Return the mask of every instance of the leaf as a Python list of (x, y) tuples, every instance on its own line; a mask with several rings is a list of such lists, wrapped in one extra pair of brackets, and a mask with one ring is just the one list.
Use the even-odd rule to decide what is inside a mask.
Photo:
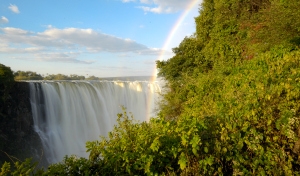
[(178, 163), (180, 166), (181, 170), (184, 170), (186, 167), (187, 163), (187, 159), (184, 153), (182, 152), (179, 159)]
[(194, 155), (199, 156), (197, 152), (197, 149), (195, 148), (193, 148), (192, 151)]
[(198, 135), (194, 135), (193, 139), (190, 141), (190, 144), (192, 144), (192, 147), (195, 148), (197, 147), (200, 141), (200, 139)]
[(205, 153), (208, 153), (208, 149), (209, 148), (205, 147), (204, 148)]
[(182, 138), (182, 142), (181, 140), (183, 146), (186, 146), (188, 141), (187, 140), (184, 135)]
[(152, 150), (153, 151), (158, 151), (160, 146), (160, 144), (159, 137), (156, 137), (150, 147)]
[(212, 165), (214, 160), (213, 156), (211, 156), (206, 160), (207, 164), (211, 166)]

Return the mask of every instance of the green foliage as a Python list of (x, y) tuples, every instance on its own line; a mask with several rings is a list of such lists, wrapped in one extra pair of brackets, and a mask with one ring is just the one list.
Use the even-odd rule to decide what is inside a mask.
[[(7, 126), (9, 119), (8, 120), (6, 112), (8, 105), (9, 107), (9, 103), (8, 103), (11, 98), (11, 90), (14, 84), (14, 77), (12, 72), (10, 68), (5, 66), (5, 65), (0, 64), (0, 151), (3, 150), (4, 146), (5, 146), (6, 140), (7, 137), (5, 133)], [(2, 164), (3, 160), (3, 159), (0, 158), (0, 165)], [(0, 156), (1, 158), (1, 154)]]
[(102, 165), (99, 169), (98, 173), (106, 173), (106, 175), (166, 175), (182, 173), (194, 173), (199, 168), (195, 168), (190, 164), (198, 161), (195, 160), (200, 158), (200, 150), (203, 150), (200, 136), (205, 128), (204, 122), (196, 119), (188, 119), (176, 121), (166, 121), (163, 119), (158, 118), (151, 119), (149, 123), (137, 123), (124, 112), (123, 114), (119, 114), (118, 124), (111, 133), (110, 131), (108, 138), (103, 138), (99, 141), (89, 142), (87, 144), (87, 151), (91, 153), (89, 158), (92, 163), (101, 163)]
[(27, 159), (23, 162), (16, 161), (13, 161), (13, 168), (12, 168), (10, 163), (6, 162), (2, 165), (0, 173), (0, 176), (21, 176), (38, 175), (42, 175), (44, 171), (41, 169), (36, 169), (36, 167), (37, 163), (33, 163), (32, 160), (33, 159)]
[(55, 74), (57, 75), (51, 74), (53, 75), (46, 75), (48, 76), (44, 77), (44, 80), (84, 80), (85, 78), (84, 76), (80, 76), (73, 74), (72, 74), (69, 76), (61, 74)]
[(2, 165), (1, 169), (0, 176), (5, 176), (9, 174), (10, 172), (10, 163), (6, 162)]
[(0, 79), (1, 83), (6, 83), (13, 82), (13, 74), (10, 68), (5, 66), (5, 65), (0, 64)]
[(88, 160), (84, 158), (79, 158), (75, 156), (69, 156), (71, 157), (66, 156), (63, 161), (64, 162), (53, 164), (49, 166), (47, 171), (43, 172), (40, 172), (44, 175), (54, 176), (67, 175), (81, 175), (83, 176), (96, 175), (92, 166)]
[(254, 15), (249, 19), (245, 20), (240, 24), (240, 28), (244, 30), (248, 35), (245, 41), (246, 42), (243, 47), (245, 56), (247, 55), (252, 57), (258, 54), (255, 53), (270, 51), (269, 50), (273, 47), (277, 45), (283, 45), (286, 47), (292, 47), (290, 46), (298, 47), (297, 38), (299, 38), (300, 23), (299, 21), (300, 15), (299, 10), (300, 2), (296, 0), (285, 1), (279, 0), (273, 0), (268, 3), (267, 7), (262, 9), (255, 15)]
[[(209, 126), (204, 132), (210, 139), (198, 155), (209, 154), (207, 157), (203, 157), (194, 167), (198, 167), (199, 173), (210, 175), (216, 174), (253, 175), (261, 174), (276, 175), (284, 175), (299, 174), (299, 165), (298, 158), (300, 146), (299, 137), (299, 95), (298, 83), (300, 54), (298, 50), (299, 44), (298, 40), (300, 27), (299, 18), (299, 1), (259, 0), (249, 0), (245, 1), (235, 0), (226, 1), (220, 0), (205, 0), (202, 4), (199, 15), (196, 19), (196, 35), (190, 38), (197, 42), (191, 44), (187, 49), (182, 44), (178, 47), (184, 49), (185, 53), (194, 52), (197, 47), (197, 56), (189, 55), (182, 55), (174, 50), (175, 56), (167, 61), (158, 61), (159, 75), (165, 78), (167, 82), (167, 87), (161, 107), (160, 115), (163, 119), (181, 121), (188, 118), (209, 122), (204, 126)], [(181, 154), (180, 165), (183, 169), (186, 164), (192, 162)], [(201, 141), (205, 141), (205, 135), (199, 134)], [(188, 68), (184, 68), (185, 62), (189, 63)], [(196, 57), (201, 58), (202, 62), (197, 62)]]
[(167, 95), (164, 96), (165, 100), (161, 102), (161, 109), (165, 112), (166, 118), (171, 119), (175, 119), (182, 109), (182, 102), (186, 101), (184, 94), (184, 92), (181, 92), (185, 83), (187, 77), (193, 76), (193, 75), (208, 71), (212, 68), (212, 64), (210, 60), (205, 59), (200, 52), (202, 47), (199, 43), (198, 39), (192, 36), (184, 39), (179, 46), (173, 49), (173, 51), (176, 55), (172, 58), (166, 61), (156, 61), (157, 67), (159, 71), (158, 76), (163, 77), (167, 82), (167, 87), (169, 91)]
[(35, 72), (29, 71), (18, 71), (13, 73), (15, 81), (30, 80), (99, 80), (101, 79), (95, 76), (90, 76), (87, 78), (84, 77), (86, 76), (81, 76), (74, 74), (69, 75), (59, 74), (47, 74), (47, 76), (43, 77), (43, 76)]
[(212, 155), (219, 159), (223, 162), (221, 170), (232, 171), (233, 174), (243, 173), (256, 175), (263, 171), (269, 175), (289, 175), (299, 173), (299, 163), (298, 159), (299, 149), (294, 147), (298, 140), (300, 102), (298, 80), (300, 72), (300, 51), (295, 51), (278, 57), (278, 53), (269, 52), (238, 67), (231, 67), (231, 73), (228, 75), (223, 73), (229, 69), (224, 67), (223, 70), (216, 70), (199, 78), (195, 88), (196, 92), (190, 91), (188, 99), (180, 116), (182, 118), (187, 116), (191, 118), (216, 118), (217, 123), (214, 127), (215, 138), (214, 145), (207, 151), (213, 151)]
[(10, 68), (5, 66), (5, 65), (0, 64), (0, 95), (1, 101), (0, 99), (0, 104), (7, 99), (9, 95), (8, 95), (10, 90), (14, 83), (14, 77), (12, 72)]
[(14, 72), (14, 76), (15, 80), (43, 80), (43, 77), (39, 74), (35, 73), (37, 72), (25, 71), (27, 72), (21, 71), (16, 71), (18, 72)]
[(176, 119), (183, 110), (183, 105), (187, 99), (188, 89), (187, 84), (193, 87), (195, 82), (197, 82), (196, 78), (208, 73), (212, 70), (223, 70), (225, 74), (229, 74), (231, 67), (239, 66), (244, 62), (259, 56), (260, 54), (271, 50), (275, 48), (286, 48), (289, 50), (297, 50), (299, 46), (300, 13), (298, 9), (300, 1), (294, 0), (289, 1), (273, 0), (232, 0), (228, 1), (220, 0), (204, 0), (201, 6), (200, 15), (195, 19), (196, 23), (196, 33), (191, 37), (185, 38), (179, 46), (174, 49), (175, 56), (166, 61), (157, 61), (157, 67), (159, 71), (158, 75), (166, 79), (167, 90), (164, 94), (164, 99), (160, 104), (162, 116), (168, 119)]
[(95, 172), (95, 166), (91, 164), (91, 163), (88, 159), (76, 157), (77, 156), (65, 156), (64, 160), (60, 163), (58, 163), (50, 165), (46, 171), (42, 168), (37, 168), (38, 163), (34, 163), (33, 164), (32, 159), (27, 159), (23, 162), (17, 161), (13, 161), (12, 166), (14, 167), (11, 167), (11, 163), (6, 162), (3, 164), (0, 172), (0, 176), (17, 176), (22, 175), (27, 176), (31, 175), (42, 176), (51, 176), (72, 175), (83, 175), (87, 176), (92, 175), (99, 175), (99, 173)]
[(211, 66), (211, 63), (203, 58), (200, 52), (202, 48), (197, 38), (196, 38), (192, 36), (191, 37), (187, 37), (180, 43), (179, 47), (174, 48), (173, 51), (175, 53), (174, 57), (166, 61), (156, 61), (157, 63), (157, 67), (159, 70), (159, 74), (157, 75), (163, 77), (166, 79), (172, 81), (180, 81), (181, 78), (182, 80), (182, 76), (183, 72), (184, 74), (189, 76), (193, 74), (195, 68), (197, 67), (198, 69), (197, 71), (205, 72), (209, 70)]
[(87, 78), (84, 79), (86, 80), (101, 80), (101, 78), (94, 76), (90, 76)]

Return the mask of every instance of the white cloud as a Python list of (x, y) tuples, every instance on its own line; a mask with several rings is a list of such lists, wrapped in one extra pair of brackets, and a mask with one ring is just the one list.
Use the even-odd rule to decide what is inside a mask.
[(140, 0), (141, 3), (148, 4), (152, 4), (152, 0)]
[(0, 24), (3, 23), (8, 23), (10, 21), (4, 16), (3, 15), (0, 19)]
[(15, 47), (11, 47), (7, 45), (5, 46), (0, 47), (0, 53), (12, 53), (17, 54), (32, 53), (36, 53), (44, 50), (43, 48), (35, 47), (27, 47), (21, 48)]
[(125, 3), (134, 1), (136, 0), (123, 0), (121, 1)]
[(166, 7), (158, 6), (153, 8), (145, 6), (140, 6), (137, 8), (141, 8), (144, 12), (149, 12), (161, 14), (159, 13), (171, 13), (179, 10), (176, 10), (171, 7)]
[(128, 39), (124, 39), (109, 35), (97, 32), (91, 29), (82, 29), (74, 28), (60, 29), (52, 28), (38, 34), (38, 36), (47, 39), (68, 45), (76, 44), (85, 48), (92, 51), (99, 52), (103, 51), (110, 52), (139, 52), (137, 51), (148, 49), (147, 47), (134, 41)]
[(13, 12), (19, 14), (17, 13), (21, 13), (20, 12), (17, 6), (15, 5), (10, 4), (10, 6), (8, 8)]
[(35, 33), (16, 28), (6, 27), (8, 28), (1, 28), (2, 34), (0, 32), (0, 39), (9, 43), (22, 44), (37, 46), (54, 47), (58, 48), (69, 47), (82, 47), (92, 51), (99, 52), (105, 51), (106, 52), (139, 52), (145, 50), (150, 50), (149, 48), (132, 40), (119, 38), (114, 36), (102, 33), (97, 32), (91, 29), (85, 29), (71, 28), (63, 29), (51, 28), (39, 33)]
[(12, 35), (27, 35), (29, 32), (25, 30), (24, 30), (17, 28), (8, 27), (4, 28), (1, 28), (1, 29), (5, 34)]
[(161, 54), (162, 50), (160, 49), (152, 48), (150, 48), (146, 50), (141, 50), (137, 52), (136, 53), (140, 55), (157, 55)]
[(17, 28), (5, 27), (7, 28), (0, 28), (0, 41), (2, 42), (0, 50), (1, 53), (13, 54), (20, 53), (29, 53), (33, 54), (37, 60), (44, 61), (55, 61), (73, 63), (82, 63), (86, 64), (95, 62), (91, 61), (85, 61), (77, 59), (81, 53), (94, 53), (94, 54), (106, 52), (111, 53), (127, 54), (148, 55), (157, 55), (162, 51), (158, 49), (153, 49), (130, 39), (125, 39), (106, 34), (90, 29), (68, 28), (65, 29), (49, 28), (42, 32), (36, 33)]
[[(164, 13), (173, 13), (178, 11), (187, 9), (189, 5), (195, 2), (195, 3), (199, 5), (202, 1), (203, 0), (139, 0), (139, 3), (144, 5), (136, 7), (139, 8), (146, 12), (159, 13), (157, 14)], [(132, 0), (122, 0), (122, 2), (130, 2), (134, 0)]]
[(77, 59), (77, 55), (78, 57), (79, 53), (66, 52), (64, 53), (41, 53), (35, 54), (36, 59), (40, 61), (56, 62), (73, 63), (91, 64), (95, 62), (96, 61), (85, 61)]

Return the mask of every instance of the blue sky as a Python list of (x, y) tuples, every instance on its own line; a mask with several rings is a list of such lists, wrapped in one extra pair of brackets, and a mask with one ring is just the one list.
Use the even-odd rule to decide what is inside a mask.
[[(40, 1), (32, 0), (1, 0), (0, 9), (0, 63), (10, 67), (14, 71), (20, 70), (37, 72), (44, 75), (61, 73), (66, 75), (75, 74), (87, 76), (109, 77), (122, 76), (144, 76), (153, 75), (155, 68), (155, 60), (157, 60), (163, 51), (164, 55), (160, 58), (167, 59), (173, 56), (171, 48), (176, 47), (184, 37), (192, 35), (195, 31), (194, 17), (198, 15), (198, 11), (201, 0), (92, 0), (88, 1), (76, 0), (44, 0)], [(169, 45), (164, 48), (164, 44), (177, 21), (188, 9), (188, 13), (176, 31)], [(189, 10), (189, 6), (194, 2), (198, 3)]]

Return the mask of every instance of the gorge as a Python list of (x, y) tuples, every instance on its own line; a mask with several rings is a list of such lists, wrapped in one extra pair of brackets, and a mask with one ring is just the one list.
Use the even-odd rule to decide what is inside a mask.
[[(26, 131), (18, 131), (24, 136), (19, 136), (20, 142), (15, 146), (24, 146), (24, 140), (29, 144), (25, 144), (31, 151), (26, 150), (21, 153), (30, 152), (23, 157), (33, 156), (37, 160), (42, 160), (44, 165), (61, 161), (65, 155), (70, 155), (74, 154), (81, 157), (88, 157), (85, 147), (85, 142), (99, 139), (99, 136), (107, 136), (108, 132), (112, 130), (114, 125), (116, 124), (117, 114), (122, 112), (122, 107), (126, 108), (126, 112), (131, 112), (136, 120), (141, 121), (148, 121), (150, 117), (154, 116), (155, 101), (157, 101), (159, 95), (160, 89), (158, 82), (144, 81), (119, 81), (110, 80), (106, 81), (39, 81), (17, 82), (15, 86), (18, 86), (16, 92), (23, 92), (24, 96), (16, 95), (18, 100), (26, 104), (26, 108), (17, 111), (24, 116), (19, 116), (19, 121), (26, 121)], [(16, 140), (12, 137), (6, 140), (6, 144)], [(12, 154), (22, 158), (18, 151), (11, 153)], [(23, 137), (28, 135), (29, 140)], [(20, 109), (21, 105), (15, 105)], [(16, 111), (12, 109), (8, 111)], [(13, 122), (20, 124), (20, 122)], [(6, 148), (10, 147), (8, 144)]]

